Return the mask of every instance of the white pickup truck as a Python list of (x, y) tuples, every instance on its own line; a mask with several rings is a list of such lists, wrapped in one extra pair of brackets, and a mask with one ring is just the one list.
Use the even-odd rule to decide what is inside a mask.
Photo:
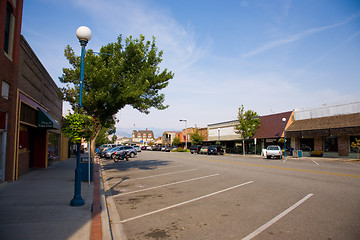
[(282, 151), (280, 147), (276, 145), (271, 145), (267, 147), (265, 153), (266, 158), (269, 159), (273, 157), (279, 157), (277, 158), (282, 159)]

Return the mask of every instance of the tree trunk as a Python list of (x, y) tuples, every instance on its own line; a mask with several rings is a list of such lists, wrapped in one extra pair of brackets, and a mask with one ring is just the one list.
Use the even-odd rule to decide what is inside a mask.
[(95, 156), (96, 140), (99, 134), (102, 129), (102, 127), (99, 127), (98, 131), (95, 134), (91, 140), (91, 151), (90, 153), (93, 160)]
[(241, 140), (243, 141), (243, 155), (245, 155), (245, 139)]

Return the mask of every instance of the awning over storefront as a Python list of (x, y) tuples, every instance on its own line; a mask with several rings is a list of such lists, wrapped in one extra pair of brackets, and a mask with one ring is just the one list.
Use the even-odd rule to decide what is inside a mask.
[(38, 108), (37, 119), (37, 126), (43, 128), (49, 128), (56, 129), (60, 129), (60, 124), (56, 120), (51, 117), (51, 115), (40, 108)]
[(303, 120), (294, 121), (286, 130), (286, 134), (290, 137), (302, 137), (313, 136), (311, 137), (320, 136), (329, 136), (359, 134), (360, 132), (360, 113), (355, 113), (357, 114), (352, 114), (332, 116), (328, 117), (307, 119)]

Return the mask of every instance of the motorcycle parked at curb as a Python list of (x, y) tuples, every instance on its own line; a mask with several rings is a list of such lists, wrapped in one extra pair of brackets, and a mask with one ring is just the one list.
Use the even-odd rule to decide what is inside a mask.
[(129, 161), (129, 157), (126, 151), (121, 151), (123, 152), (113, 154), (112, 157), (112, 158), (114, 161), (115, 162), (120, 162), (118, 161), (122, 160), (126, 159), (126, 161)]

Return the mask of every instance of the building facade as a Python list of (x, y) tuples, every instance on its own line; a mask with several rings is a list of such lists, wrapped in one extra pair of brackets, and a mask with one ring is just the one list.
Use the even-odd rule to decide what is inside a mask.
[(56, 161), (60, 159), (61, 145), (60, 123), (62, 110), (62, 102), (59, 98), (59, 90), (21, 33), (22, 9), (23, 1), (15, 0), (0, 0), (0, 45), (3, 50), (0, 56), (0, 80), (1, 84), (0, 111), (0, 181), (16, 181), (20, 175), (32, 168), (42, 168), (47, 167), (50, 161)]
[(147, 130), (133, 130), (132, 135), (132, 142), (133, 144), (137, 144), (143, 146), (147, 145), (151, 142), (154, 142), (154, 134), (152, 130), (145, 129)]
[(10, 180), (14, 180), (14, 171), (16, 151), (17, 115), (18, 87), (18, 80), (17, 82), (19, 63), (20, 41), (23, 1), (21, 0), (0, 0), (0, 46), (1, 50), (0, 55), (0, 86), (1, 90), (0, 105), (0, 181)]
[[(245, 144), (245, 150), (247, 154), (261, 154), (261, 149), (265, 148), (269, 145), (274, 145), (272, 144), (283, 146), (283, 144), (279, 140), (284, 137), (284, 125), (283, 118), (285, 118), (285, 127), (289, 126), (293, 120), (293, 111), (286, 112), (262, 116), (260, 116), (260, 125), (252, 138), (246, 139)], [(242, 153), (243, 149), (242, 144), (243, 146), (242, 136), (236, 133), (235, 127), (238, 123), (238, 120), (229, 121), (218, 123), (208, 125), (208, 140), (206, 143), (207, 145), (214, 144), (218, 142), (225, 148), (227, 153)]]
[(162, 145), (166, 146), (173, 145), (174, 138), (176, 138), (177, 133), (180, 133), (177, 131), (167, 131), (163, 133), (162, 138)]
[(291, 137), (292, 147), (296, 149), (300, 149), (307, 152), (316, 151), (322, 152), (325, 157), (349, 156), (353, 154), (355, 156), (356, 150), (351, 148), (351, 142), (355, 142), (355, 139), (360, 139), (360, 102), (353, 102), (353, 103), (330, 106), (314, 109), (298, 111), (295, 111), (294, 117), (295, 121), (287, 128), (286, 132), (287, 136)]

